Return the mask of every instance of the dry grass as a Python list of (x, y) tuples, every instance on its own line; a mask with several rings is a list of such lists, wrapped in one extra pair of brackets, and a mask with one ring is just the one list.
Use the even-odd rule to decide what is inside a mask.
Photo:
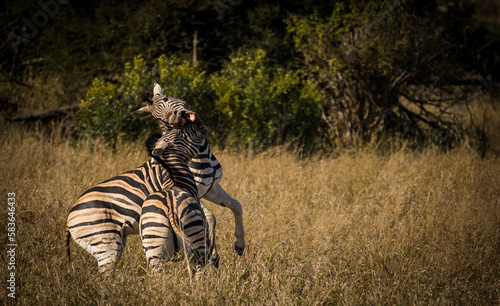
[[(500, 153), (500, 99), (490, 98), (492, 99), (482, 99), (474, 101), (469, 105), (469, 110), (472, 115), (472, 118), (469, 117), (467, 121), (464, 122), (466, 126), (470, 126), (470, 118), (475, 126), (481, 127), (484, 131), (489, 143), (490, 147)], [(466, 112), (463, 110), (461, 111), (464, 113)]]
[[(336, 158), (297, 160), (293, 155), (277, 149), (258, 155), (245, 157), (227, 152), (216, 152), (225, 170), (222, 186), (243, 204), (247, 244), (245, 257), (237, 257), (232, 250), (234, 224), (230, 210), (207, 204), (218, 218), (217, 239), (221, 260), (220, 269), (206, 268), (200, 281), (192, 286), (183, 263), (170, 263), (160, 275), (149, 276), (138, 236), (130, 238), (122, 260), (117, 266), (113, 275), (103, 275), (97, 272), (93, 259), (72, 241), (72, 265), (67, 264), (63, 236), (68, 209), (81, 193), (94, 184), (143, 163), (147, 158), (139, 144), (121, 144), (115, 154), (95, 143), (91, 153), (87, 146), (77, 150), (66, 141), (57, 137), (42, 140), (34, 133), (3, 125), (1, 130), (0, 181), (4, 202), (0, 215), (1, 225), (7, 221), (6, 192), (16, 192), (16, 220), (18, 243), (16, 256), (17, 300), (19, 305), (43, 304), (152, 304), (440, 304), (500, 304), (500, 163), (497, 157), (482, 159), (464, 150), (456, 150), (446, 154), (431, 150), (418, 153), (401, 150), (386, 156), (369, 152), (342, 155)], [(9, 302), (4, 284), (0, 298)], [(5, 226), (0, 243), (7, 245)], [(6, 280), (6, 268), (2, 268), (1, 279)], [(6, 267), (5, 251), (2, 257), (2, 267)]]

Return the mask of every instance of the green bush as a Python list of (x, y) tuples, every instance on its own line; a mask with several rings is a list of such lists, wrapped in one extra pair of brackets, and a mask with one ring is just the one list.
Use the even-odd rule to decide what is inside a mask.
[(118, 138), (135, 139), (157, 127), (156, 120), (135, 118), (129, 114), (140, 107), (140, 97), (143, 90), (151, 90), (155, 80), (160, 83), (166, 95), (186, 100), (207, 124), (211, 131), (210, 142), (223, 146), (260, 149), (286, 141), (295, 145), (313, 145), (318, 136), (322, 126), (321, 112), (324, 105), (324, 95), (297, 72), (292, 72), (270, 66), (266, 59), (266, 52), (259, 50), (251, 52), (241, 52), (227, 63), (221, 71), (208, 76), (199, 64), (194, 64), (171, 57), (161, 56), (148, 68), (141, 57), (136, 57), (132, 63), (127, 63), (118, 85), (96, 79), (88, 89), (86, 97), (80, 104), (80, 109), (75, 115), (75, 127), (82, 137), (98, 137), (113, 145)]
[(226, 144), (233, 146), (249, 145), (255, 148), (262, 148), (285, 141), (300, 145), (311, 145), (317, 137), (322, 121), (320, 116), (324, 100), (323, 94), (314, 88), (311, 83), (304, 81), (297, 72), (288, 72), (279, 68), (271, 67), (266, 60), (266, 53), (260, 49), (254, 52), (241, 53), (235, 57), (218, 73), (212, 76), (212, 84), (217, 96), (216, 107), (220, 120), (218, 129)]
[[(211, 87), (210, 79), (198, 63), (194, 65), (186, 61), (182, 61), (177, 58), (172, 57), (160, 56), (157, 61), (160, 78), (159, 84), (161, 85), (165, 95), (170, 96), (184, 100), (189, 104), (192, 110), (200, 114), (200, 116), (208, 126), (213, 127), (217, 121), (217, 114), (214, 110), (214, 106), (215, 97), (214, 92)], [(152, 90), (151, 86), (146, 89)]]
[(120, 85), (95, 79), (87, 90), (86, 98), (80, 102), (80, 107), (79, 111), (75, 113), (74, 118), (75, 127), (81, 138), (101, 138), (106, 142), (114, 145), (118, 138), (129, 139), (135, 139), (146, 131), (154, 129), (155, 125), (154, 122), (141, 120), (132, 116), (131, 112), (139, 108), (141, 103), (140, 98), (143, 90), (152, 87), (151, 74), (141, 57), (136, 57), (132, 63), (126, 63), (124, 72), (120, 79)]

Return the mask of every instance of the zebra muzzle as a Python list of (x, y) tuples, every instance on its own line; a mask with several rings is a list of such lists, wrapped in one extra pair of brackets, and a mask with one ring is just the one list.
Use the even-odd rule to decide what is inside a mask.
[(186, 111), (182, 111), (181, 114), (179, 122), (179, 126), (183, 126), (186, 122), (195, 122), (197, 118), (197, 116), (195, 112)]

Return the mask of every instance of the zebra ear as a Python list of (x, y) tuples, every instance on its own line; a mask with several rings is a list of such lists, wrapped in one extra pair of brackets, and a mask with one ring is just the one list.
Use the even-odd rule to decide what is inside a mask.
[(131, 114), (136, 117), (146, 117), (150, 115), (151, 115), (151, 105), (147, 105), (137, 110), (132, 112)]
[(160, 138), (157, 142), (152, 152), (152, 155), (156, 157), (160, 157), (163, 152), (170, 147), (174, 147), (173, 146), (170, 142), (165, 141), (164, 138)]
[(159, 95), (157, 94), (163, 95), (163, 91), (161, 87), (158, 83), (155, 83), (153, 91), (153, 95)]

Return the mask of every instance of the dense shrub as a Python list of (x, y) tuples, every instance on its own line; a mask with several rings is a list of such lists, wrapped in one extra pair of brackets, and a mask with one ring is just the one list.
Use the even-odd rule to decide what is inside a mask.
[(317, 137), (322, 122), (320, 117), (324, 99), (322, 93), (315, 89), (312, 84), (302, 79), (298, 72), (291, 72), (268, 65), (264, 51), (259, 50), (253, 53), (243, 53), (231, 59), (221, 72), (212, 77), (213, 87), (217, 95), (216, 108), (220, 118), (219, 127), (219, 132), (224, 138), (226, 143), (230, 145), (250, 145), (257, 148), (261, 148), (284, 141), (300, 144), (311, 145)]
[(84, 100), (80, 101), (80, 109), (75, 115), (75, 127), (81, 137), (86, 138), (98, 137), (113, 145), (119, 137), (126, 139), (135, 139), (146, 130), (151, 130), (155, 126), (153, 122), (140, 120), (130, 115), (130, 113), (140, 107), (140, 99), (142, 91), (146, 88), (151, 87), (151, 73), (147, 68), (142, 57), (136, 57), (132, 63), (127, 63), (119, 85), (95, 79), (88, 89)]
[(152, 130), (157, 123), (151, 119), (142, 120), (132, 117), (130, 113), (141, 106), (140, 97), (143, 90), (151, 90), (154, 81), (160, 82), (166, 95), (182, 99), (189, 103), (192, 109), (200, 114), (211, 130), (211, 142), (224, 146), (262, 148), (285, 141), (298, 145), (311, 146), (320, 134), (322, 124), (321, 113), (325, 98), (311, 83), (303, 79), (298, 72), (292, 72), (270, 66), (267, 61), (265, 51), (258, 50), (251, 52), (241, 52), (230, 60), (220, 72), (209, 75), (199, 65), (164, 56), (160, 57), (148, 68), (140, 56), (131, 63), (126, 63), (125, 72), (120, 78), (119, 85), (94, 79), (85, 98), (80, 104), (81, 108), (75, 115), (76, 128), (82, 137), (99, 137), (110, 143), (114, 143), (118, 138), (133, 139)]

